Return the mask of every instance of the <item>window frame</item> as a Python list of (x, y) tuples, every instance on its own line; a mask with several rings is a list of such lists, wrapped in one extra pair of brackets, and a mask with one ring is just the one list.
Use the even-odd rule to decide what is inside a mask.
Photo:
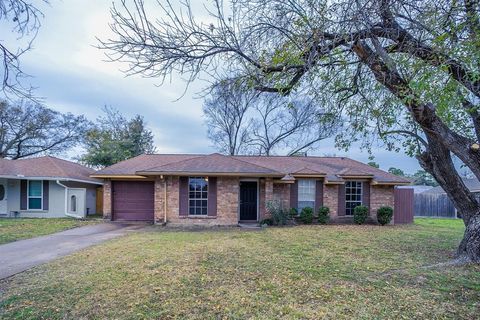
[[(298, 179), (297, 202), (297, 210), (300, 212), (303, 208), (311, 206), (308, 206), (300, 207), (300, 202), (311, 202), (312, 204), (311, 208), (315, 211), (316, 199), (316, 180), (312, 179)], [(307, 187), (309, 191), (313, 191), (312, 195), (311, 193), (313, 199), (311, 200), (301, 200), (301, 194), (303, 195), (307, 194), (305, 192), (301, 193), (301, 189), (305, 189), (305, 186), (301, 186), (301, 183), (305, 183), (303, 182), (308, 182), (308, 186)]]
[[(208, 177), (190, 176), (192, 177), (188, 177), (188, 216), (195, 217), (204, 217), (208, 216), (208, 194), (209, 190), (208, 181)], [(201, 190), (199, 191), (192, 191), (191, 186), (192, 180), (197, 180), (202, 178), (206, 184), (206, 191)], [(197, 207), (197, 201), (200, 201), (201, 205)], [(201, 196), (198, 198), (196, 193), (200, 193)], [(192, 207), (192, 200), (196, 204)], [(192, 199), (191, 194), (194, 193), (194, 197)], [(192, 214), (191, 210), (192, 208), (195, 210)], [(196, 213), (198, 209), (200, 209), (200, 213)], [(206, 205), (204, 207), (203, 203), (205, 201)], [(206, 196), (204, 198), (203, 195), (205, 192)], [(205, 207), (204, 213), (201, 213)]]
[[(363, 205), (363, 197), (364, 193), (363, 186), (363, 181), (360, 181), (352, 180), (350, 181), (346, 181), (345, 184), (345, 215), (348, 216), (353, 216), (355, 207)], [(349, 200), (346, 198), (350, 195), (351, 196), (358, 196), (360, 200)], [(348, 193), (347, 190), (350, 189), (354, 189), (354, 187), (357, 191), (359, 188), (360, 192), (358, 193)], [(357, 203), (357, 205), (349, 208), (348, 203)], [(350, 186), (347, 185), (352, 183), (356, 183), (356, 187)]]
[[(43, 194), (44, 196), (43, 187), (43, 180), (27, 180), (27, 210), (32, 211), (43, 211), (43, 204), (44, 206), (43, 199)], [(40, 182), (40, 196), (30, 196), (30, 183), (33, 182)], [(30, 208), (30, 199), (40, 199), (40, 208)]]

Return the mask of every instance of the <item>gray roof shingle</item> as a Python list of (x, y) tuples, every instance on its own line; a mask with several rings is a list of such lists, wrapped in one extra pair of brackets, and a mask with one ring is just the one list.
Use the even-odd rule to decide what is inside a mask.
[(126, 160), (96, 172), (93, 176), (100, 177), (119, 176), (140, 175), (196, 173), (201, 174), (230, 174), (234, 175), (245, 174), (267, 175), (281, 177), (287, 174), (295, 176), (325, 176), (329, 182), (342, 182), (344, 177), (360, 177), (371, 178), (377, 183), (409, 184), (410, 180), (400, 177), (351, 159), (343, 157), (312, 157), (272, 156), (227, 156), (216, 153), (210, 155), (164, 154), (143, 155)]

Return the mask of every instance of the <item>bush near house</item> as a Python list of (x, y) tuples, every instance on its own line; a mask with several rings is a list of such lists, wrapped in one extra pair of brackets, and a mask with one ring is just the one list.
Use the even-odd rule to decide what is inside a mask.
[(318, 223), (321, 224), (326, 224), (328, 223), (330, 218), (329, 214), (330, 210), (329, 207), (324, 206), (320, 206), (318, 210)]
[(302, 208), (299, 218), (300, 221), (305, 224), (312, 224), (313, 220), (313, 209), (310, 207), (304, 207), (306, 208)]
[(368, 217), (368, 208), (365, 206), (358, 206), (354, 208), (354, 223), (358, 224), (360, 225), (365, 223)]
[(388, 206), (383, 206), (385, 207), (380, 207), (377, 211), (377, 218), (378, 222), (382, 225), (385, 225), (390, 223), (393, 216), (393, 210), (392, 208)]
[(276, 201), (270, 201), (266, 203), (268, 213), (272, 216), (271, 217), (272, 225), (278, 225), (280, 226), (290, 224), (292, 220), (290, 216), (290, 211), (284, 208), (283, 207), (280, 202)]

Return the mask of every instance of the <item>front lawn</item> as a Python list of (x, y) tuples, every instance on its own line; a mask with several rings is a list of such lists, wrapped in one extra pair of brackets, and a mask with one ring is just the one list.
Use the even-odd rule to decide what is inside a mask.
[(0, 218), (0, 244), (49, 234), (93, 223), (96, 223), (93, 221), (84, 221), (71, 218), (51, 218), (47, 219), (33, 218), (18, 218), (14, 219), (6, 218)]
[(478, 318), (480, 306), (480, 267), (473, 265), (456, 267), (437, 264), (450, 260), (463, 232), (461, 221), (419, 219), (413, 226), (303, 226), (291, 228), (271, 228), (261, 231), (232, 230), (185, 232), (152, 227), (153, 232), (135, 233), (86, 250), (18, 275), (0, 283), (0, 317), (7, 319), (96, 319), (113, 318), (117, 319), (166, 318), (214, 319), (225, 318), (241, 319), (250, 318), (272, 319), (285, 318), (373, 319), (396, 318), (401, 319)]

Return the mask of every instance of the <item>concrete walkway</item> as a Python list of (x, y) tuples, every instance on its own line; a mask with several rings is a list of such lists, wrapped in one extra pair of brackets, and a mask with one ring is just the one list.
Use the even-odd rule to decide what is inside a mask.
[(87, 226), (72, 229), (53, 234), (30, 239), (22, 240), (2, 245), (0, 245), (0, 279), (3, 279), (33, 267), (70, 254), (74, 252), (105, 241), (111, 239), (124, 235), (129, 231), (137, 230), (145, 227), (145, 225), (132, 225), (112, 223), (103, 223), (95, 225)]

